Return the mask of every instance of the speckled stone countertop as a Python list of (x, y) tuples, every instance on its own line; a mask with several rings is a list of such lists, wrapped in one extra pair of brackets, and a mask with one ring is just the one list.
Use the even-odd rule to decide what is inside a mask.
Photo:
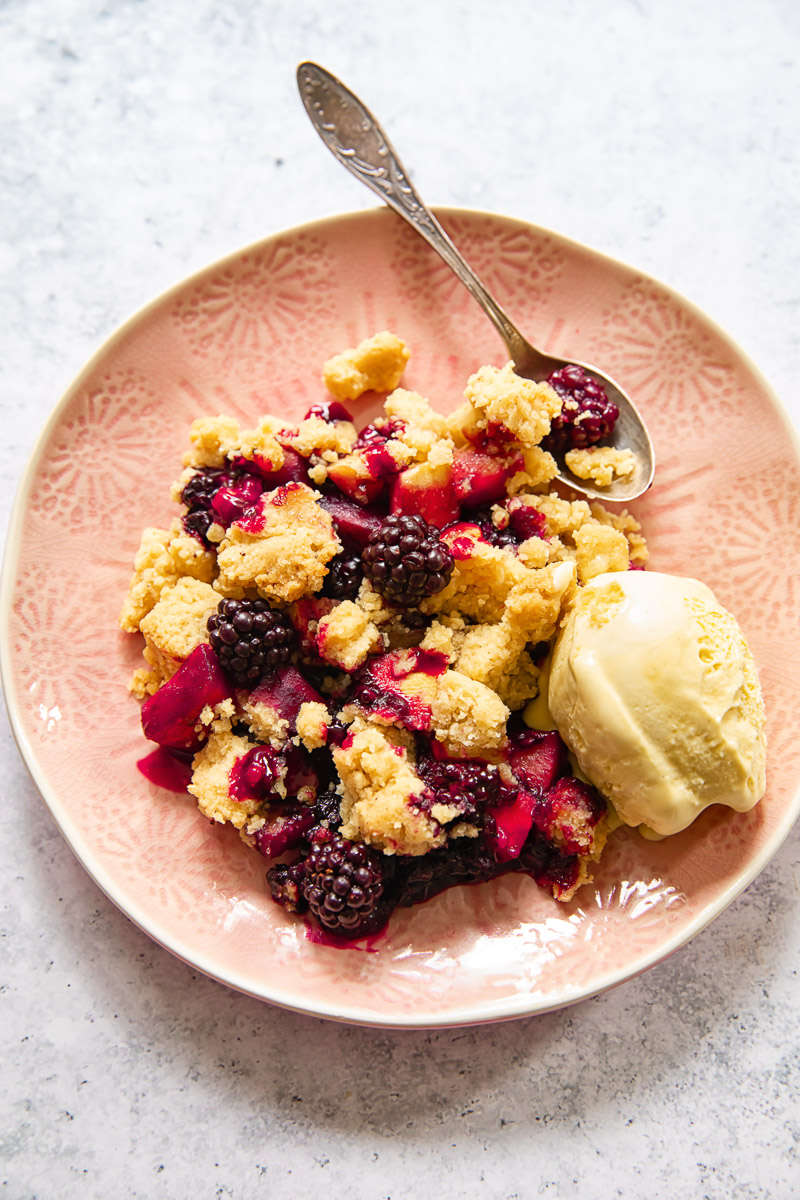
[[(760, 366), (798, 423), (799, 263), (797, 100), (800, 11), (795, 0), (604, 0), (603, 4), (412, 0), (257, 3), (253, 0), (6, 0), (0, 7), (1, 187), (0, 497), (4, 518), (36, 435), (61, 392), (99, 344), (132, 310), (190, 272), (264, 234), (332, 212), (371, 206), (373, 199), (327, 157), (295, 96), (294, 67), (314, 57), (349, 82), (381, 116), (427, 198), (525, 217), (627, 261), (673, 285), (712, 315)], [(719, 1198), (781, 1200), (800, 1194), (799, 994), (800, 837), (796, 830), (764, 872), (724, 915), (673, 958), (611, 993), (548, 1016), (469, 1030), (403, 1033), (344, 1027), (270, 1008), (199, 975), (153, 943), (111, 904), (74, 860), (27, 775), (5, 721), (0, 732), (3, 809), (1, 1195), (42, 1200), (271, 1196), (442, 1197)]]

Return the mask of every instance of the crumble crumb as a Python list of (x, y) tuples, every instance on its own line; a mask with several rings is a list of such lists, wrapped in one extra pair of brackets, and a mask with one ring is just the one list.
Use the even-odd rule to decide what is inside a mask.
[(191, 449), (184, 455), (184, 466), (221, 468), (229, 456), (236, 452), (241, 442), (240, 428), (237, 420), (221, 414), (215, 417), (199, 418), (192, 423), (190, 430)]
[(494, 624), (480, 624), (469, 627), (466, 631), (455, 664), (460, 672), (501, 694), (501, 687), (514, 670), (526, 644), (524, 638), (518, 635), (504, 619)]
[(533, 537), (526, 540), (520, 544), (517, 551), (519, 559), (530, 569), (540, 569), (547, 565), (550, 559), (551, 549), (547, 542), (540, 538)]
[(577, 569), (580, 582), (585, 583), (596, 576), (608, 572), (627, 571), (629, 563), (627, 540), (622, 532), (595, 522), (588, 522), (575, 531), (574, 537), (577, 553)]
[(316, 503), (314, 492), (304, 483), (286, 484), (262, 496), (257, 506), (247, 512), (259, 514), (252, 520), (243, 520), (232, 525), (220, 544), (217, 558), (220, 574), (216, 585), (224, 595), (241, 596), (246, 588), (255, 588), (264, 599), (277, 602), (291, 602), (316, 591), (321, 587), (327, 572), (325, 564), (339, 552), (341, 546), (334, 532), (331, 516)]
[(151, 527), (145, 528), (134, 562), (134, 571), (119, 619), (120, 628), (128, 632), (138, 632), (143, 617), (151, 611), (165, 589), (175, 584), (181, 576), (188, 576), (209, 584), (215, 576), (215, 561), (213, 553), (206, 551), (196, 539), (182, 532), (180, 521), (175, 519), (168, 530)]
[(487, 687), (456, 670), (449, 669), (437, 678), (431, 708), (432, 727), (435, 735), (451, 753), (475, 754), (498, 749), (505, 741), (509, 711), (497, 694)]
[(241, 430), (235, 418), (221, 416), (201, 418), (193, 422), (190, 431), (191, 449), (183, 456), (184, 472), (180, 479), (172, 487), (172, 499), (179, 500), (181, 491), (196, 470), (223, 467), (237, 455), (250, 460), (257, 459), (260, 467), (265, 470), (279, 470), (285, 461), (284, 448), (275, 436), (282, 430), (282, 423), (274, 417), (263, 416), (252, 430)]
[(396, 611), (388, 605), (382, 595), (376, 591), (370, 581), (365, 578), (362, 582), (355, 602), (362, 610), (370, 621), (377, 626), (385, 625), (395, 620), (397, 616)]
[(348, 349), (328, 360), (323, 366), (323, 380), (329, 392), (340, 401), (358, 399), (365, 391), (390, 392), (397, 387), (410, 356), (405, 344), (399, 337), (386, 330), (362, 341), (357, 347)]
[(456, 646), (456, 631), (438, 620), (433, 619), (419, 645), (421, 650), (443, 653), (451, 664), (456, 660), (458, 653)]
[(591, 446), (587, 448), (570, 450), (565, 455), (565, 461), (568, 468), (580, 479), (593, 481), (598, 487), (607, 487), (617, 479), (626, 478), (634, 473), (636, 466), (636, 457), (629, 449), (619, 450), (609, 447)]
[(541, 669), (535, 664), (528, 650), (523, 650), (512, 669), (499, 680), (497, 692), (499, 696), (512, 712), (523, 708), (539, 694)]
[(591, 510), (587, 502), (582, 500), (568, 501), (553, 492), (541, 495), (527, 495), (516, 497), (515, 504), (524, 504), (536, 510), (545, 518), (545, 537), (557, 539), (571, 536), (582, 524), (591, 519)]
[(524, 379), (514, 373), (513, 364), (509, 363), (502, 368), (484, 366), (469, 378), (464, 394), (475, 415), (469, 423), (473, 430), (504, 430), (524, 447), (536, 448), (549, 431), (552, 418), (561, 412), (562, 400), (550, 385)]
[(328, 727), (331, 720), (330, 713), (326, 705), (312, 700), (301, 704), (296, 723), (297, 733), (306, 750), (313, 751), (327, 745)]
[(265, 416), (260, 419), (254, 429), (242, 431), (238, 447), (228, 451), (228, 457), (233, 457), (236, 453), (249, 460), (257, 459), (260, 469), (279, 470), (285, 461), (285, 456), (283, 447), (275, 435), (280, 432), (282, 425), (276, 418)]
[(309, 457), (314, 453), (332, 452), (342, 456), (349, 454), (355, 444), (357, 435), (354, 423), (347, 421), (328, 421), (316, 416), (305, 418), (297, 427), (297, 431), (288, 438), (289, 444), (299, 453), (305, 457)]
[(447, 419), (431, 407), (429, 401), (418, 393), (397, 388), (385, 401), (385, 411), (388, 417), (403, 422), (404, 428), (396, 434), (397, 438), (413, 451), (415, 458), (420, 461), (427, 459), (434, 446), (441, 441), (451, 447), (450, 459), (452, 462), (452, 443), (448, 431)]
[(575, 581), (575, 567), (570, 561), (553, 564), (538, 571), (530, 571), (512, 590), (507, 598), (503, 618), (526, 642), (534, 645), (552, 639), (558, 627), (560, 615), (574, 593)]
[(455, 613), (481, 623), (497, 621), (502, 618), (506, 598), (514, 584), (523, 581), (529, 569), (513, 554), (488, 543), (477, 525), (463, 523), (451, 527), (443, 533), (442, 538), (454, 554), (455, 566), (449, 582), (443, 590), (423, 602), (421, 608), (426, 614)]
[(437, 822), (411, 802), (422, 799), (426, 789), (424, 783), (412, 768), (405, 747), (394, 744), (387, 729), (363, 723), (340, 748), (333, 749), (333, 757), (343, 785), (341, 808), (343, 820), (341, 830), (344, 837), (365, 842), (390, 854), (419, 855), (445, 843), (446, 835)]
[(216, 610), (220, 596), (210, 585), (192, 577), (183, 576), (163, 590), (156, 604), (141, 620), (139, 628), (145, 639), (144, 655), (158, 680), (165, 681), (172, 676), (181, 664), (198, 645), (208, 641), (207, 619)]
[(378, 628), (367, 616), (363, 609), (353, 602), (345, 600), (336, 605), (329, 614), (319, 621), (316, 640), (319, 656), (332, 665), (349, 672), (362, 665), (369, 655), (376, 653), (383, 648), (383, 640)]
[(316, 461), (308, 468), (308, 474), (313, 483), (320, 487), (327, 480), (328, 471), (327, 464), (323, 461)]
[(197, 799), (199, 809), (204, 816), (217, 823), (230, 823), (238, 829), (242, 828), (249, 817), (266, 806), (262, 800), (254, 799), (236, 800), (230, 793), (230, 773), (236, 761), (253, 748), (248, 739), (228, 732), (215, 732), (210, 735), (206, 744), (193, 758), (193, 777), (188, 789)]
[(237, 712), (235, 702), (229, 698), (211, 706), (206, 705), (200, 714), (199, 723), (216, 732), (230, 732)]
[(625, 509), (611, 511), (598, 502), (594, 501), (590, 506), (593, 519), (602, 524), (610, 525), (624, 534), (628, 542), (630, 561), (639, 565), (643, 565), (649, 560), (649, 551), (645, 539), (641, 533), (641, 524)]
[(241, 706), (242, 712), (252, 733), (260, 740), (276, 749), (282, 748), (289, 739), (290, 731), (290, 723), (286, 718), (282, 718), (274, 707), (262, 701), (253, 701), (243, 696)]
[(133, 673), (128, 685), (128, 689), (136, 699), (142, 701), (157, 691), (163, 681), (155, 672), (147, 668), (137, 668)]
[[(648, 551), (645, 540), (641, 535), (639, 522), (625, 510), (612, 513), (596, 502), (591, 505), (582, 500), (569, 501), (551, 492), (538, 495), (519, 495), (509, 502), (509, 507), (523, 505), (533, 508), (544, 518), (549, 560), (578, 559), (582, 565), (579, 569), (580, 582), (586, 582), (592, 545), (596, 545), (599, 553), (605, 556), (601, 561), (612, 561), (618, 564), (603, 570), (626, 570), (629, 561), (642, 565), (648, 560)], [(528, 540), (519, 549), (519, 555), (527, 562), (535, 561), (542, 553)], [(626, 563), (622, 566), (621, 543), (618, 539), (606, 539), (598, 531), (602, 529), (615, 530), (623, 536)], [(585, 529), (595, 530), (592, 534), (578, 532)], [(584, 548), (579, 551), (579, 540)]]
[(523, 491), (539, 491), (551, 483), (556, 477), (558, 473), (557, 463), (551, 453), (537, 446), (524, 449), (522, 457), (522, 469), (516, 471), (507, 482), (506, 489), (509, 496), (514, 496)]
[(569, 563), (562, 563), (529, 573), (530, 578), (523, 580), (512, 588), (507, 598), (502, 619), (494, 624), (475, 625), (466, 630), (456, 664), (458, 670), (489, 687), (512, 709), (521, 707), (538, 693), (538, 671), (526, 650), (526, 646), (550, 640), (554, 635), (563, 609), (574, 588), (574, 567)]

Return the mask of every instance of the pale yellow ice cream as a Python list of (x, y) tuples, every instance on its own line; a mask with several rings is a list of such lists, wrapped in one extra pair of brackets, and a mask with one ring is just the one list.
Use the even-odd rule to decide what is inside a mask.
[(551, 665), (548, 698), (553, 720), (586, 776), (611, 801), (625, 824), (646, 826), (665, 836), (686, 828), (709, 804), (720, 803), (742, 812), (751, 809), (764, 794), (766, 749), (763, 702), (754, 660), (736, 619), (718, 603), (712, 591), (700, 581), (650, 572), (632, 571), (598, 575), (581, 589), (557, 641)]

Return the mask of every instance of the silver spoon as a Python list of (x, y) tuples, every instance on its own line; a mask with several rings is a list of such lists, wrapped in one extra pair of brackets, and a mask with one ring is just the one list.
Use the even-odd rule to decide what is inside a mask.
[(338, 161), (393, 208), (436, 250), (485, 311), (502, 337), (518, 375), (538, 382), (547, 379), (553, 371), (568, 365), (579, 365), (603, 384), (610, 400), (617, 404), (620, 414), (610, 443), (617, 449), (630, 449), (637, 459), (634, 473), (603, 488), (576, 477), (558, 455), (559, 477), (573, 489), (589, 497), (618, 502), (631, 501), (646, 491), (652, 483), (655, 465), (653, 447), (644, 422), (630, 398), (608, 375), (589, 364), (544, 354), (525, 339), (460, 254), (431, 211), (422, 202), (384, 131), (363, 103), (333, 75), (313, 62), (302, 62), (297, 71), (298, 88), (307, 113), (323, 141)]

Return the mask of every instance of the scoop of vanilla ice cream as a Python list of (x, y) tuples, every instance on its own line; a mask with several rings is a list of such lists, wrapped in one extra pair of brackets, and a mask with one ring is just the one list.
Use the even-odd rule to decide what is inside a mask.
[(547, 696), (553, 720), (586, 776), (611, 802), (626, 825), (644, 825), (665, 836), (686, 828), (709, 804), (720, 803), (742, 812), (751, 809), (764, 794), (766, 748), (763, 701), (754, 660), (736, 619), (718, 603), (712, 591), (700, 581), (652, 572), (632, 571), (598, 575), (580, 590), (554, 647)]

